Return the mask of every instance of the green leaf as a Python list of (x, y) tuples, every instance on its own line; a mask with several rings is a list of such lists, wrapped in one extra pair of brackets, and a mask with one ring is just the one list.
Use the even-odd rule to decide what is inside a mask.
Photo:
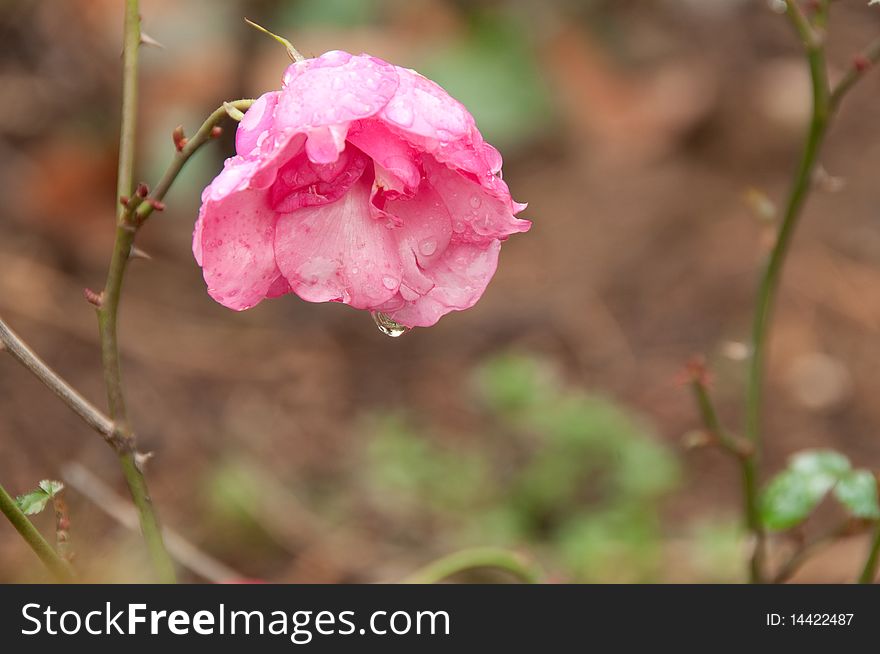
[(43, 511), (49, 501), (64, 488), (62, 482), (51, 480), (43, 480), (39, 482), (39, 488), (16, 498), (16, 503), (25, 515), (36, 515)]
[(45, 492), (50, 498), (56, 495), (64, 489), (64, 485), (62, 482), (54, 480), (43, 480), (38, 483), (39, 488)]
[(826, 475), (836, 479), (840, 477), (851, 469), (850, 462), (844, 455), (832, 450), (809, 450), (794, 455), (790, 461), (789, 469), (813, 476)]
[(859, 518), (872, 519), (880, 519), (880, 505), (878, 505), (878, 492), (876, 479), (872, 473), (866, 470), (853, 470), (840, 479), (834, 489), (834, 495), (852, 515)]
[(788, 468), (776, 476), (767, 487), (761, 499), (761, 518), (767, 528), (773, 530), (782, 530), (797, 525), (805, 519), (839, 480), (850, 473), (851, 469), (848, 459), (839, 453), (829, 450), (813, 450), (799, 453), (792, 458)]

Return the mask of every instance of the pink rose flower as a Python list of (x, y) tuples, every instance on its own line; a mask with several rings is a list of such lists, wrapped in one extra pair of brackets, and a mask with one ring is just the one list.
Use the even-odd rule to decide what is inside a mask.
[(501, 155), (483, 140), (469, 112), (436, 84), (417, 73), (369, 56), (336, 51), (290, 65), (283, 76), (282, 89), (262, 95), (243, 116), (236, 135), (236, 155), (226, 160), (223, 170), (204, 191), (192, 247), (212, 298), (230, 309), (245, 310), (265, 299), (292, 292), (310, 302), (335, 301), (373, 312), (381, 329), (394, 335), (409, 327), (434, 325), (447, 312), (471, 308), (482, 295), (496, 268), (501, 242), (513, 233), (528, 231), (530, 222), (513, 217), (526, 206), (513, 201), (501, 174)]

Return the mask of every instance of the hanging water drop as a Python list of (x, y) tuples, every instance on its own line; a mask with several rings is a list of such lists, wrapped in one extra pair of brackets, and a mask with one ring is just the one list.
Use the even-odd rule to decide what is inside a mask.
[(373, 311), (371, 315), (380, 332), (390, 337), (395, 338), (399, 337), (411, 329), (399, 323), (385, 313)]

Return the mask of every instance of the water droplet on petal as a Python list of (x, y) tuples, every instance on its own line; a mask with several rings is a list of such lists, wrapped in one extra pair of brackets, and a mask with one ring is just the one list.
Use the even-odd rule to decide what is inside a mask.
[(412, 109), (404, 102), (399, 101), (389, 105), (385, 110), (387, 117), (395, 123), (403, 127), (407, 127), (411, 126), (414, 120), (414, 115)]
[(397, 322), (386, 314), (374, 310), (371, 315), (379, 330), (384, 334), (395, 339), (410, 330), (409, 328)]
[(393, 277), (387, 275), (383, 277), (382, 282), (386, 289), (391, 290), (395, 290), (399, 285), (398, 280)]
[(476, 209), (480, 207), (482, 203), (482, 202), (481, 198), (477, 195), (472, 195), (469, 201), (472, 208)]
[(430, 256), (436, 251), (437, 247), (436, 241), (432, 238), (426, 238), (419, 243), (419, 249), (422, 255), (426, 256)]

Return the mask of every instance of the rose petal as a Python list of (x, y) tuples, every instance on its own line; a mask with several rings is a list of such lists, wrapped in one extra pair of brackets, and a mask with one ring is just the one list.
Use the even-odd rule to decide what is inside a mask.
[(412, 70), (395, 66), (399, 81), (396, 92), (379, 114), (380, 118), (415, 144), (426, 150), (431, 150), (441, 142), (449, 142), (466, 138), (474, 126), (473, 118), (463, 105), (453, 98), (439, 85)]
[(289, 213), (306, 206), (314, 206), (333, 202), (341, 198), (362, 175), (366, 169), (368, 160), (357, 148), (350, 147), (333, 163), (324, 165), (312, 163), (304, 152), (292, 159), (280, 169), (270, 192), (270, 204), (279, 213)]
[(344, 146), (345, 134), (350, 122), (373, 116), (382, 109), (393, 95), (398, 85), (397, 73), (392, 65), (368, 56), (355, 56), (339, 51), (331, 51), (319, 57), (292, 64), (285, 73), (283, 89), (275, 112), (275, 128), (308, 134), (307, 151), (311, 160), (317, 163), (333, 162)]
[(258, 98), (245, 113), (237, 128), (235, 142), (238, 155), (248, 155), (257, 147), (259, 138), (273, 125), (274, 117), (274, 110), (280, 94), (277, 90), (265, 94)]
[(513, 233), (529, 231), (531, 224), (528, 220), (515, 219), (509, 203), (504, 202), (491, 194), (483, 187), (452, 170), (425, 157), (423, 162), (427, 175), (428, 183), (436, 189), (446, 205), (453, 220), (453, 229), (458, 240), (478, 241), (490, 238), (505, 239)]
[(309, 302), (342, 301), (356, 308), (371, 309), (385, 302), (397, 293), (401, 277), (401, 265), (392, 231), (381, 221), (372, 218), (369, 204), (370, 182), (362, 178), (339, 200), (330, 204), (303, 208), (280, 217), (276, 226), (275, 255), (279, 268), (296, 294)]
[(393, 133), (382, 123), (376, 119), (356, 122), (348, 134), (348, 141), (356, 146), (379, 165), (376, 170), (377, 180), (387, 187), (401, 192), (405, 190), (413, 191), (419, 186), (421, 175), (418, 156), (408, 144), (397, 135)]
[(494, 240), (484, 244), (456, 242), (451, 243), (439, 259), (424, 271), (425, 276), (431, 279), (434, 285), (425, 295), (396, 309), (390, 304), (382, 309), (394, 320), (408, 327), (425, 327), (433, 325), (446, 313), (470, 308), (478, 301), (495, 272), (501, 245), (500, 241)]
[(203, 274), (211, 297), (228, 308), (239, 310), (247, 309), (259, 303), (265, 296), (279, 274), (275, 261), (273, 245), (276, 214), (268, 204), (267, 191), (246, 190), (233, 193), (219, 200), (208, 200), (204, 207), (201, 228), (196, 230), (201, 242)]

